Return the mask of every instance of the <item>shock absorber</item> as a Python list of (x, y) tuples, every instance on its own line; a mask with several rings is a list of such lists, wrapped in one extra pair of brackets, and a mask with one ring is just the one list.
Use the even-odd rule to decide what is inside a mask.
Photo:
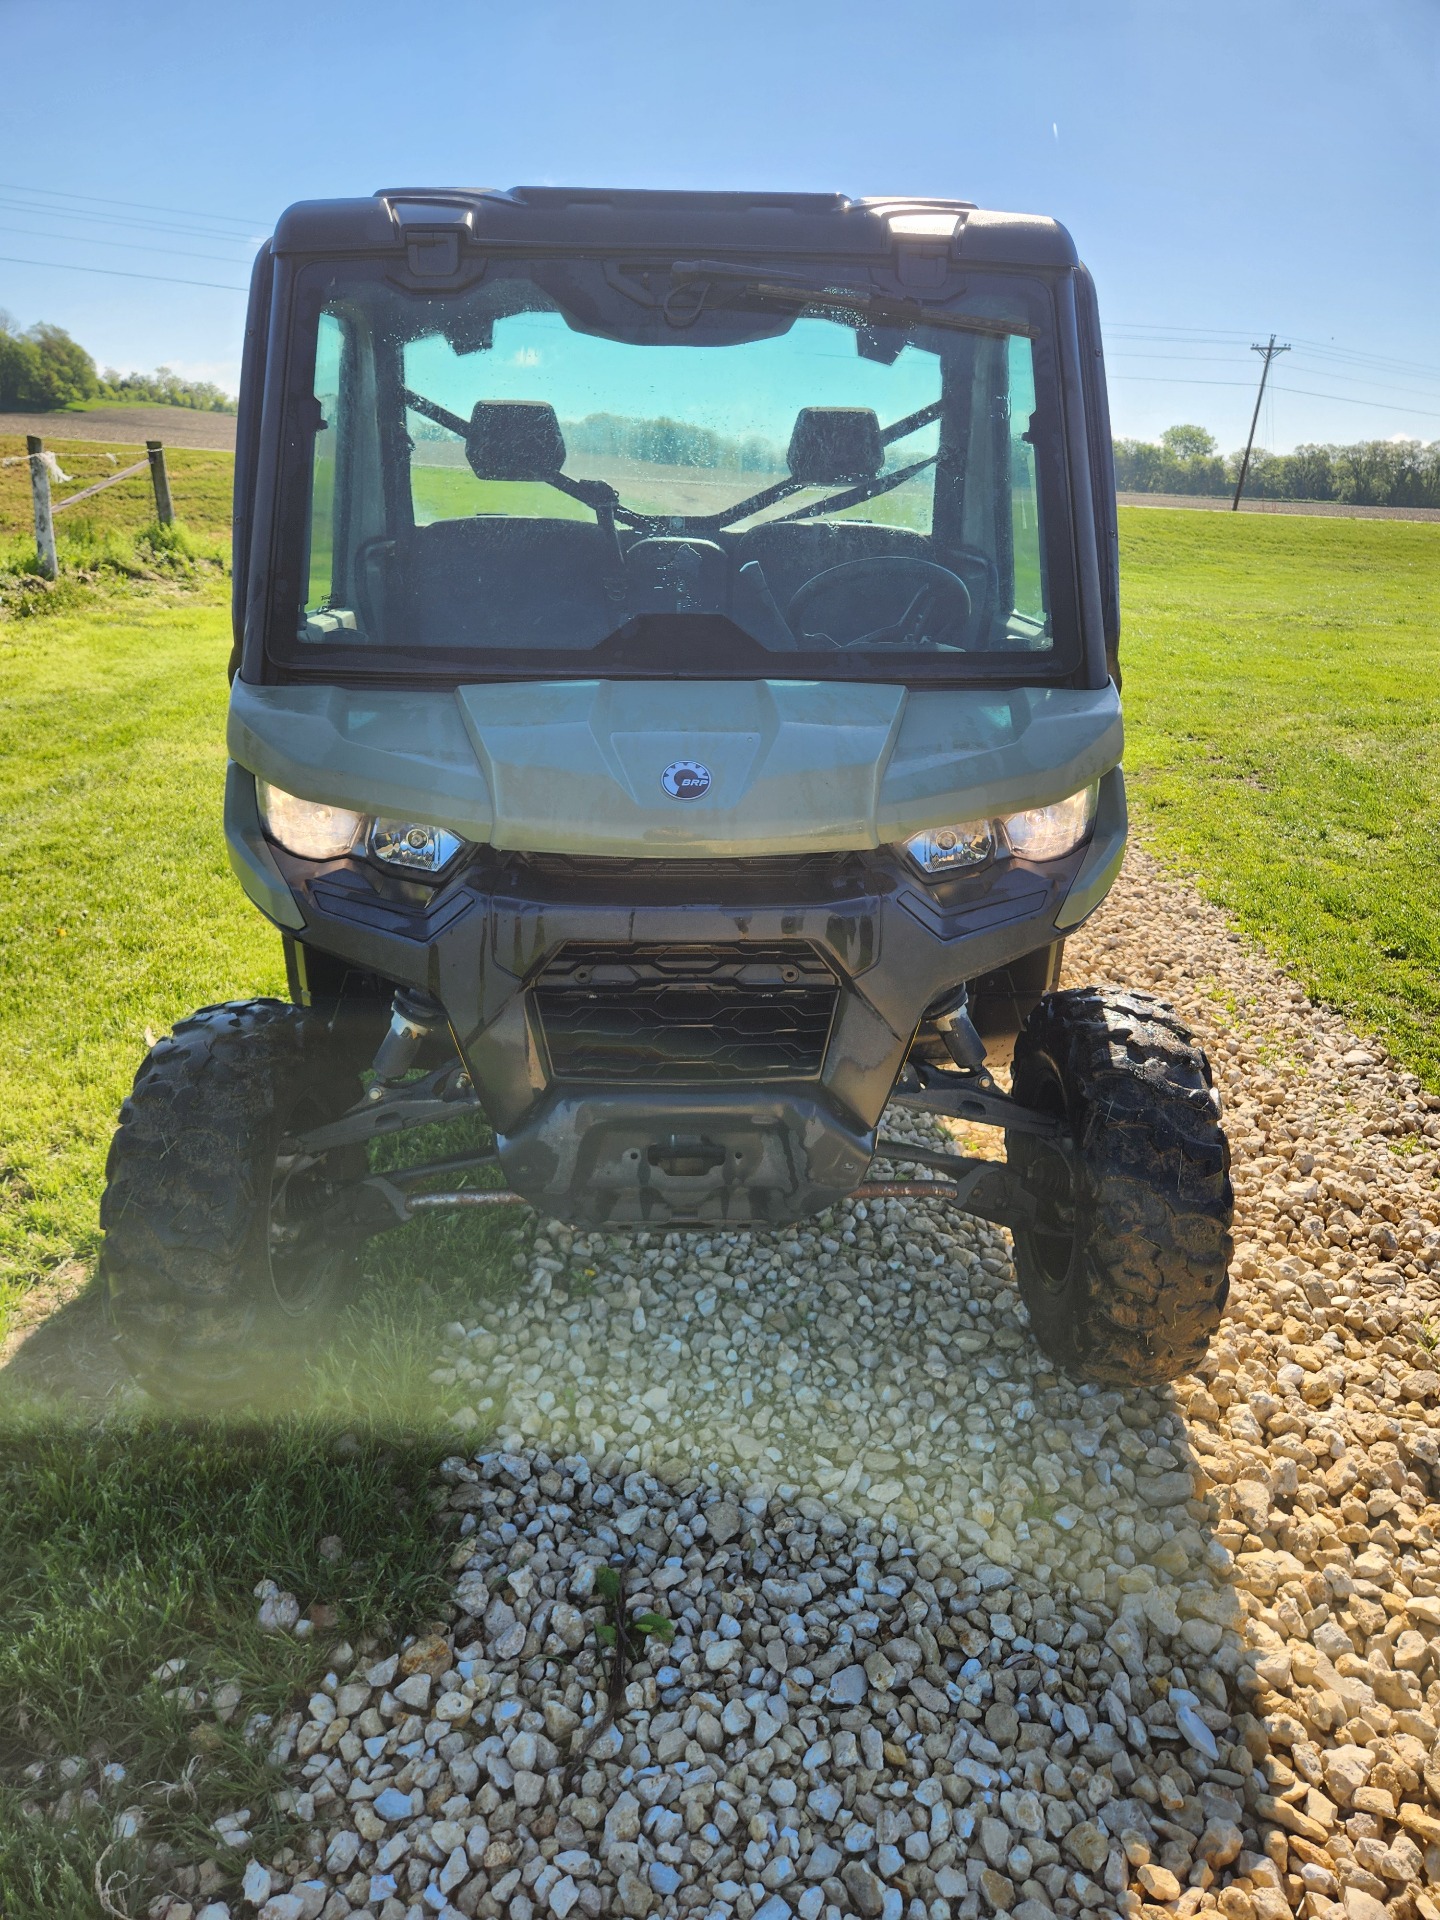
[(955, 994), (949, 996), (940, 1009), (927, 1016), (957, 1067), (972, 1071), (982, 1068), (986, 1055), (986, 1047), (971, 1017), (968, 1002), (968, 988), (963, 984)]
[(376, 1054), (373, 1069), (379, 1082), (391, 1086), (402, 1080), (415, 1064), (423, 1043), (438, 1029), (443, 1030), (448, 1024), (444, 1009), (435, 997), (420, 989), (402, 986), (394, 994), (390, 1026)]

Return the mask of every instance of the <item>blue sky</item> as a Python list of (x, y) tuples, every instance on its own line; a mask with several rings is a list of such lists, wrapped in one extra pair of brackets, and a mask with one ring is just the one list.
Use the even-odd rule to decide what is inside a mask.
[[(1409, 433), (1440, 440), (1440, 4), (1435, 0), (954, 0), (743, 0), (629, 9), (572, 0), (434, 1), (405, 11), (366, 0), (246, 0), (235, 6), (108, 0), (0, 0), (7, 68), (0, 212), (0, 302), (22, 325), (43, 317), (65, 325), (105, 363), (148, 369), (161, 362), (234, 385), (248, 254), (286, 202), (390, 186), (543, 183), (784, 188), (955, 195), (993, 206), (1053, 213), (1069, 225), (1100, 286), (1118, 431), (1150, 435), (1180, 418), (1205, 423), (1228, 449), (1244, 438), (1258, 364), (1248, 345), (1274, 329), (1294, 350), (1278, 362), (1260, 436), (1267, 445)], [(224, 284), (203, 288), (121, 276), (143, 273)]]

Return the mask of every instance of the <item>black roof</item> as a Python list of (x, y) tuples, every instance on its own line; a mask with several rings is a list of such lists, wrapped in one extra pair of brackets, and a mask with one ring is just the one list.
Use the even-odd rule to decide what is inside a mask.
[[(460, 232), (482, 246), (680, 249), (687, 252), (869, 257), (889, 256), (895, 243), (891, 219), (956, 216), (948, 248), (961, 261), (1020, 267), (1071, 267), (1078, 259), (1067, 229), (1048, 217), (982, 210), (962, 200), (887, 198), (852, 199), (840, 194), (660, 191), (521, 186), (510, 190), (412, 188), (384, 190), (369, 198), (297, 202), (280, 217), (272, 245), (277, 253), (317, 254), (397, 251), (419, 233)], [(948, 241), (944, 232), (913, 237), (917, 246), (938, 246)]]

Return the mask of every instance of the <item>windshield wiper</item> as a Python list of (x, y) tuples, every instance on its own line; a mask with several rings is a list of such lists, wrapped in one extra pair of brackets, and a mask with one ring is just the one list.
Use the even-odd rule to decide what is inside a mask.
[[(706, 307), (711, 286), (717, 284), (761, 299), (778, 300), (790, 305), (839, 308), (871, 318), (881, 316), (897, 324), (917, 324), (926, 311), (920, 299), (891, 296), (873, 289), (822, 286), (743, 263), (706, 260), (678, 261), (672, 266), (672, 288), (660, 305), (665, 318), (672, 326), (683, 328), (694, 324)], [(700, 292), (693, 305), (674, 310), (676, 295), (699, 284)]]
[[(655, 535), (680, 529), (698, 535), (719, 532), (807, 488), (811, 484), (789, 476), (715, 514), (687, 516), (646, 514), (622, 504), (615, 488), (607, 481), (577, 479), (558, 471), (539, 477), (546, 483), (591, 509), (615, 549), (617, 563), (624, 568), (616, 530), (617, 523), (642, 534)], [(779, 518), (784, 521), (800, 520), (843, 509), (889, 492), (937, 461), (938, 453), (889, 474), (883, 474)], [(470, 422), (412, 389), (401, 391), (405, 406), (455, 434), (463, 443), (470, 433)], [(880, 430), (880, 442), (887, 446), (940, 419), (943, 404), (937, 400)]]
[(780, 516), (773, 524), (781, 524), (809, 519), (833, 512), (839, 512), (894, 490), (926, 469), (936, 464), (939, 458), (937, 453), (839, 493), (828, 495), (820, 500)]
[[(620, 503), (617, 491), (609, 482), (574, 478), (558, 470), (536, 477), (544, 484), (548, 484), (594, 511), (608, 534), (612, 534), (617, 520), (633, 530), (654, 534), (662, 531), (671, 523), (667, 517), (645, 515)], [(449, 430), (464, 442), (470, 436), (470, 422), (426, 397), (406, 388), (401, 391), (405, 406)]]
[[(788, 477), (714, 515), (686, 519), (685, 527), (699, 531), (720, 531), (806, 488), (810, 484)], [(838, 501), (844, 505), (854, 504), (890, 490), (934, 462), (938, 454), (894, 475), (882, 475), (862, 484), (852, 499), (847, 495), (829, 497), (781, 518), (787, 520), (811, 517), (830, 508)], [(942, 403), (937, 401), (881, 429), (879, 437), (882, 444), (887, 446), (938, 420), (942, 410)]]
[[(937, 290), (936, 296), (891, 294), (875, 288), (850, 288), (832, 285), (821, 286), (750, 264), (708, 260), (676, 261), (671, 269), (673, 285), (659, 305), (667, 320), (679, 329), (693, 325), (708, 304), (709, 289), (713, 284), (763, 300), (781, 301), (788, 305), (836, 309), (902, 327), (923, 323), (942, 325), (953, 330), (1004, 338), (1027, 331), (1023, 324), (975, 314), (958, 315), (942, 309), (959, 288)], [(670, 308), (676, 294), (700, 284), (699, 300), (675, 314)]]

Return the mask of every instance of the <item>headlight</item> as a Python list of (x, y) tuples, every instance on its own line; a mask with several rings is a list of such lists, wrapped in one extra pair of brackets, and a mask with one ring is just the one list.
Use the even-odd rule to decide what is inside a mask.
[(993, 822), (983, 820), (928, 830), (913, 836), (904, 843), (906, 851), (925, 873), (938, 875), (982, 863), (991, 857), (997, 845)]
[(366, 819), (361, 814), (340, 807), (300, 799), (262, 780), (256, 780), (257, 793), (263, 824), (268, 835), (292, 854), (314, 860), (337, 858), (351, 851), (363, 834)]
[(389, 865), (433, 873), (446, 866), (464, 844), (460, 837), (445, 829), (422, 823), (377, 818), (371, 832), (370, 849), (376, 858)]
[(1089, 833), (1094, 821), (1099, 789), (1096, 783), (1048, 807), (1027, 810), (1004, 818), (999, 824), (1012, 853), (1025, 860), (1044, 861), (1059, 858), (1075, 849)]
[(926, 830), (904, 841), (904, 850), (927, 876), (940, 876), (982, 864), (997, 854), (1008, 852), (1029, 861), (1049, 861), (1070, 853), (1088, 836), (1094, 821), (1098, 798), (1098, 782), (1050, 806), (1028, 810), (997, 820), (983, 820)]

